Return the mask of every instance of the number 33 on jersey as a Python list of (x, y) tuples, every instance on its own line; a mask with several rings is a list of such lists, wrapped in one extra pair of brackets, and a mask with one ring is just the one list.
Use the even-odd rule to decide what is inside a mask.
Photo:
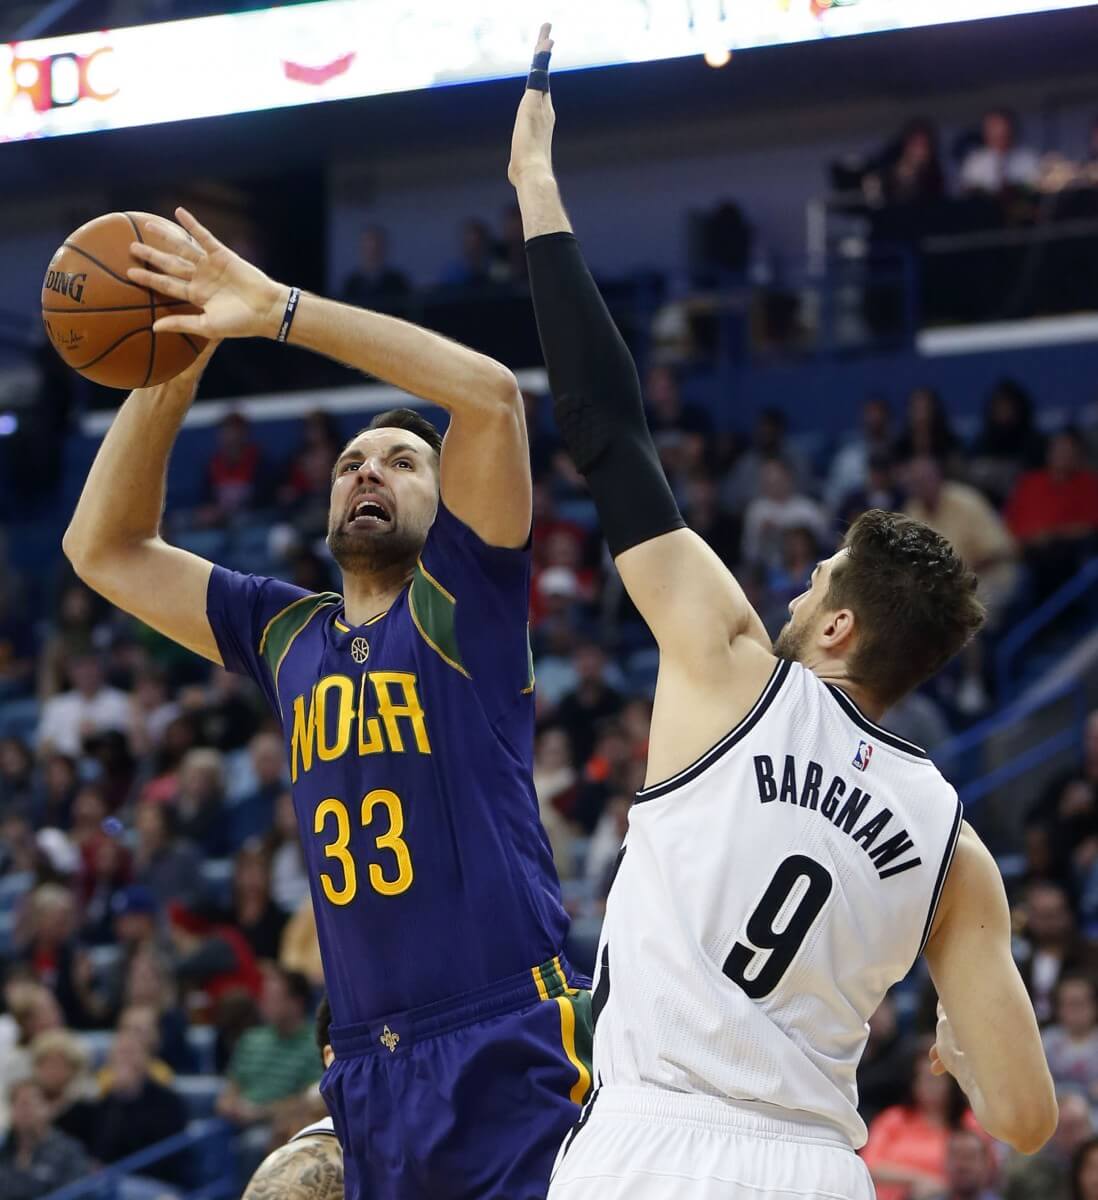
[(282, 726), (291, 785), (336, 1026), (365, 1022), (379, 1013), (407, 1010), (508, 978), (558, 955), (568, 926), (531, 782), (533, 695), (527, 627), (529, 552), (490, 548), (441, 505), (412, 579), (387, 612), (356, 628), (348, 624), (340, 595), (308, 593), (277, 581), (213, 569), (206, 608), (226, 666), (255, 678)]

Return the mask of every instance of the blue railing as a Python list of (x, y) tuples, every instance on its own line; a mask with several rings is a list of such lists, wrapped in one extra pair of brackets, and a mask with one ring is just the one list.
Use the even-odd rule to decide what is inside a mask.
[(1098, 584), (1098, 558), (1085, 566), (1071, 579), (1015, 626), (999, 643), (995, 656), (995, 672), (998, 695), (1003, 698), (1011, 695), (1015, 685), (1014, 664), (1022, 651), (1055, 620)]
[(187, 1192), (187, 1185), (162, 1184), (164, 1192), (187, 1193), (188, 1200), (223, 1200), (237, 1191), (231, 1153), (232, 1126), (219, 1119), (207, 1119), (195, 1122), (184, 1132), (158, 1142), (47, 1195), (44, 1200), (109, 1200), (119, 1195), (123, 1183), (128, 1177), (139, 1176), (153, 1166), (177, 1155), (188, 1157), (195, 1169), (192, 1183), (199, 1183), (197, 1189)]
[[(944, 743), (933, 754), (935, 762), (956, 787), (964, 804), (975, 804), (995, 790), (1047, 762), (1057, 755), (1080, 744), (1087, 713), (1087, 694), (1082, 682), (1071, 680), (1050, 691), (1016, 702)], [(988, 748), (994, 739), (1010, 732), (1043, 710), (1066, 702), (1070, 707), (1070, 720), (1046, 738), (1013, 754), (1008, 760), (989, 770), (985, 768), (984, 759)]]

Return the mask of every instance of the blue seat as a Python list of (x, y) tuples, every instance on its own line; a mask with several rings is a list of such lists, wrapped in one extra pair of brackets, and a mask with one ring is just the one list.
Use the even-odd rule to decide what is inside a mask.
[(7, 700), (0, 708), (0, 737), (14, 737), (27, 741), (31, 741), (39, 722), (39, 706), (37, 700), (33, 698)]
[(215, 1059), (217, 1032), (213, 1026), (197, 1025), (189, 1025), (186, 1030), (186, 1042), (199, 1066), (201, 1075), (216, 1075)]
[(189, 1115), (193, 1120), (214, 1117), (217, 1098), (224, 1086), (224, 1081), (219, 1075), (203, 1075), (177, 1075), (173, 1081), (173, 1088), (184, 1100)]

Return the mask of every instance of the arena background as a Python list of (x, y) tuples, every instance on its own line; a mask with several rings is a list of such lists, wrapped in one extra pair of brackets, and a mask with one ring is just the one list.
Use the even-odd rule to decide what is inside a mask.
[[(1057, 1138), (1031, 1163), (990, 1147), (969, 1167), (943, 1131), (964, 1120), (915, 1065), (933, 1028), (933, 995), (920, 966), (875, 1017), (860, 1086), (874, 1169), (907, 1163), (931, 1131), (931, 1183), (881, 1186), (883, 1200), (930, 1195), (1065, 1198), (1078, 1149), (1084, 1172), (1098, 1094), (1098, 474), (1098, 9), (1091, 5), (759, 2), (750, 21), (731, 4), (470, 5), (317, 3), (272, 8), (164, 0), (0, 4), (0, 327), (0, 1108), (0, 1200), (89, 1195), (232, 1197), (257, 1155), (321, 1112), (308, 1024), (322, 982), (279, 742), (256, 693), (106, 606), (71, 576), (60, 537), (119, 396), (71, 375), (45, 346), (37, 304), (45, 262), (70, 230), (103, 211), (190, 208), (222, 238), (280, 280), (417, 320), (498, 357), (516, 371), (526, 394), (537, 491), (532, 629), (538, 690), (537, 791), (574, 921), (570, 958), (590, 964), (610, 869), (643, 768), (656, 653), (609, 564), (590, 505), (554, 438), (506, 159), (523, 58), (540, 18), (554, 19), (563, 68), (555, 83), (558, 173), (584, 250), (639, 364), (662, 458), (688, 519), (740, 576), (772, 633), (814, 564), (865, 506), (907, 507), (953, 536), (980, 576), (995, 619), (977, 647), (884, 721), (932, 753), (1001, 863), (1016, 917), (1018, 959), (1043, 1025), (1064, 1115)], [(172, 458), (165, 536), (223, 564), (324, 590), (339, 584), (323, 545), (328, 473), (338, 446), (397, 394), (331, 363), (275, 345), (228, 343), (215, 356)], [(53, 1165), (32, 1187), (15, 1169), (9, 1089), (29, 1074), (49, 1093)], [(265, 1114), (248, 1125), (217, 1115), (228, 1072)], [(984, 149), (984, 114), (1003, 108), (1016, 124), (1015, 145), (998, 158)], [(164, 82), (130, 73), (125, 46), (152, 47)], [(220, 23), (162, 24), (235, 10)]]

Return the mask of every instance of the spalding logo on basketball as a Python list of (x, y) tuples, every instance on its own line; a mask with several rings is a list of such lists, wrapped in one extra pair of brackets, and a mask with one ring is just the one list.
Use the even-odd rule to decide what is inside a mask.
[(132, 389), (164, 382), (186, 368), (203, 348), (205, 339), (178, 333), (155, 334), (152, 322), (169, 313), (196, 313), (197, 309), (183, 301), (170, 299), (131, 281), (126, 274), (127, 268), (146, 265), (133, 258), (128, 248), (133, 241), (145, 241), (144, 224), (149, 221), (174, 224), (151, 213), (108, 213), (74, 230), (52, 257), (44, 277), (41, 298), (43, 320), (49, 341), (65, 363), (92, 381), (110, 387)]

